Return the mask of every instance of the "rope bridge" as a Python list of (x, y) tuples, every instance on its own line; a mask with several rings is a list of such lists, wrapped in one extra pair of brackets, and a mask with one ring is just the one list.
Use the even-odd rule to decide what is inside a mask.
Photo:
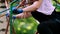
[[(8, 29), (9, 23), (10, 21), (10, 34), (13, 34), (14, 29), (13, 27), (13, 23), (12, 19), (13, 21), (12, 16), (12, 8), (14, 3), (18, 1), (19, 0), (14, 0), (14, 1), (10, 3), (10, 8), (8, 9), (6, 9), (0, 12), (0, 15), (2, 13), (8, 11), (6, 10), (10, 10), (10, 15), (7, 27)], [(3, 14), (1, 15), (0, 16), (0, 18), (6, 15), (7, 14)], [(5, 34), (7, 34), (7, 29), (6, 32)], [(16, 34), (15, 31), (14, 34)], [(59, 4), (60, 6), (60, 3), (58, 3)], [(8, 20), (7, 17), (6, 19)]]

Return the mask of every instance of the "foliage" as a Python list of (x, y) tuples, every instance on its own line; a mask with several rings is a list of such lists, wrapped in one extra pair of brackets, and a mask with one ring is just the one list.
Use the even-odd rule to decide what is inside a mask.
[(16, 32), (16, 34), (34, 34), (36, 31), (37, 25), (38, 25), (34, 18), (32, 17), (30, 17), (26, 19), (17, 19), (14, 21), (14, 25)]
[[(56, 7), (56, 11), (59, 12), (60, 12), (60, 4), (56, 3), (57, 2), (53, 1), (53, 5)], [(57, 1), (60, 3), (60, 0)]]

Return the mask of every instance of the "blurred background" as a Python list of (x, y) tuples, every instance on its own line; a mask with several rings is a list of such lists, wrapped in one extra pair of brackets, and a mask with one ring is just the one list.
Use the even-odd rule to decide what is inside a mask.
[[(32, 17), (21, 19), (15, 19), (13, 23), (16, 34), (35, 34), (37, 30), (38, 21), (37, 21), (31, 16)], [(7, 16), (4, 16), (0, 18), (0, 34), (5, 34), (7, 24), (6, 17)], [(7, 9), (6, 8), (4, 1), (5, 0), (0, 0), (0, 11)], [(53, 5), (56, 7), (56, 11), (59, 12), (60, 10), (60, 5), (57, 5), (55, 1), (52, 1)], [(5, 13), (7, 13), (5, 12), (3, 13), (1, 13), (0, 15), (4, 14)], [(10, 29), (8, 29), (8, 34), (9, 34)], [(56, 0), (59, 2), (60, 2), (60, 0)], [(15, 4), (14, 3), (14, 5), (15, 5)]]
[[(7, 12), (3, 12), (5, 13), (0, 13), (0, 34), (5, 34), (6, 29), (7, 25), (6, 16), (3, 15)], [(5, 2), (4, 4), (5, 0), (0, 0), (0, 12), (6, 9)], [(7, 34), (9, 34), (10, 29), (8, 27), (8, 31)], [(2, 15), (4, 16), (1, 16)]]

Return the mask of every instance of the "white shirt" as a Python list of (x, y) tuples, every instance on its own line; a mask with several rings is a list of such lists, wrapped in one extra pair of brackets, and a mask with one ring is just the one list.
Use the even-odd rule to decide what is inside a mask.
[(46, 15), (51, 15), (55, 8), (52, 3), (51, 1), (53, 0), (43, 0), (42, 4), (40, 6), (37, 10), (37, 11), (42, 13)]

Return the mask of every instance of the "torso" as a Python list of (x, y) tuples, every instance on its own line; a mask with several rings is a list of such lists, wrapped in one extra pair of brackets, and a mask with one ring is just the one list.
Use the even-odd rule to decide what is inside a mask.
[(52, 0), (43, 0), (42, 4), (41, 5), (37, 10), (37, 11), (42, 13), (46, 15), (51, 15), (55, 8), (52, 4), (51, 1)]
[(43, 0), (43, 1), (41, 5), (37, 10), (38, 11), (35, 11), (31, 12), (32, 16), (37, 20), (40, 22), (46, 21), (52, 19), (56, 18), (55, 17), (55, 10), (54, 12), (55, 7), (52, 5), (51, 0)]

